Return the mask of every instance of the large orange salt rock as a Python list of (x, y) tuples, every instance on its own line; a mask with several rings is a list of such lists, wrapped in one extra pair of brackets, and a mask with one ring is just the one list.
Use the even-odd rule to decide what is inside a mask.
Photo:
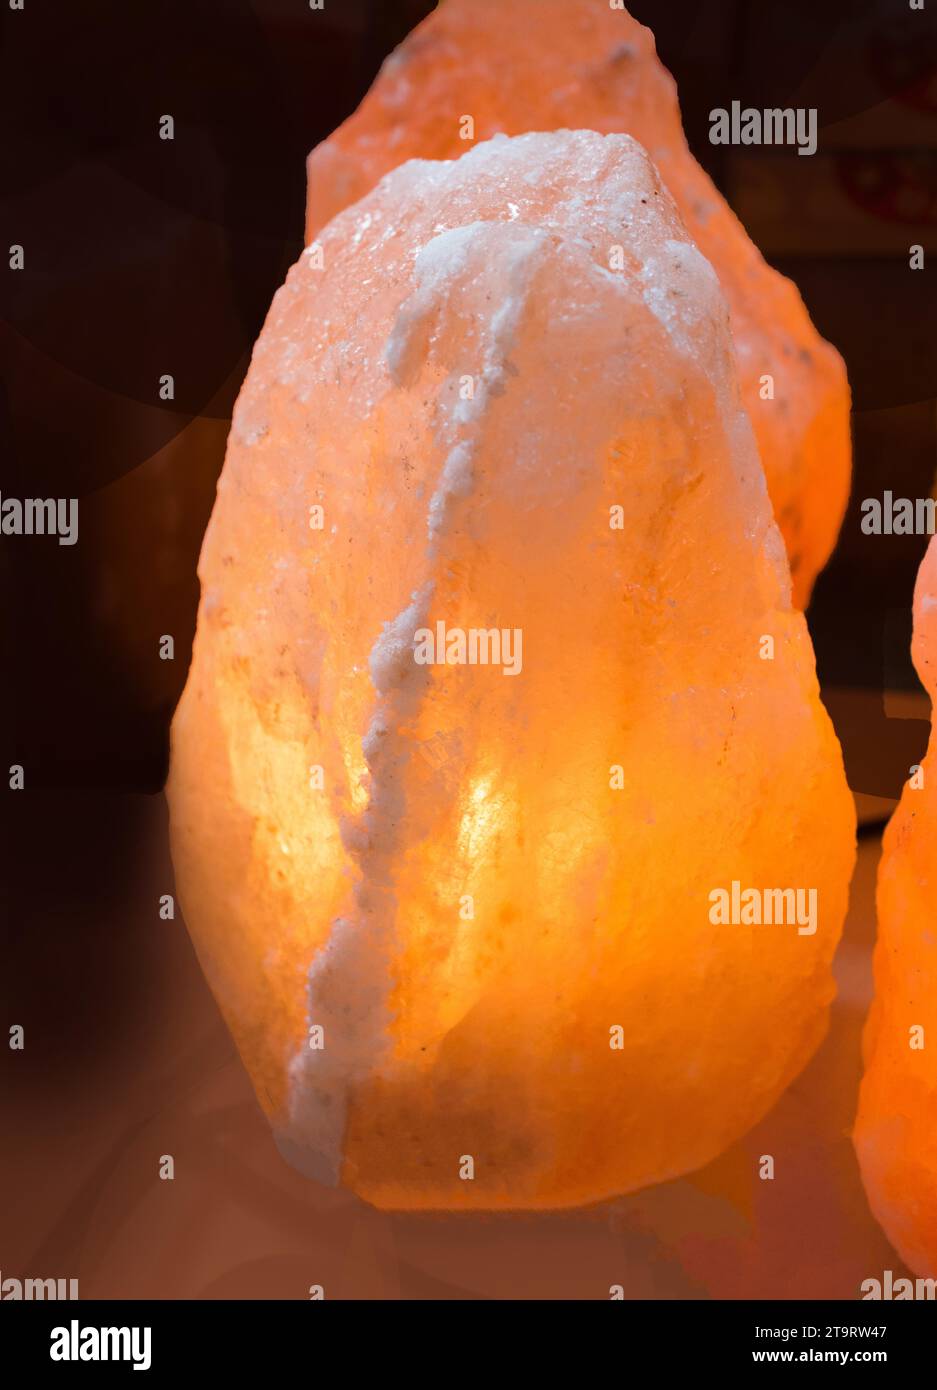
[[(456, 162), (408, 162), (322, 231), (275, 298), (239, 401), (200, 568), (203, 591), (192, 670), (174, 725), (170, 792), (174, 854), (185, 913), (206, 969), (285, 1152), (304, 1170), (388, 1207), (557, 1207), (593, 1201), (702, 1165), (762, 1115), (808, 1058), (823, 1033), (853, 854), (853, 815), (838, 746), (820, 701), (806, 622), (791, 606), (788, 570), (737, 385), (722, 293), (643, 152), (629, 137), (566, 132), (491, 140)], [(803, 917), (777, 926), (725, 921), (733, 887), (803, 893)]]
[(626, 13), (598, 0), (446, 0), (385, 63), (374, 86), (353, 116), (310, 154), (308, 164), (307, 242), (339, 211), (363, 196), (388, 171), (409, 158), (456, 159), (472, 147), (465, 134), (483, 141), (499, 131), (511, 135), (573, 127), (631, 134), (646, 148), (678, 206), (694, 240), (718, 274), (730, 308), (743, 399), (752, 420), (773, 506), (788, 552), (797, 606), (806, 607), (815, 578), (833, 550), (848, 498), (850, 475), (849, 391), (841, 356), (816, 333), (795, 285), (769, 268), (686, 144), (673, 80), (657, 59), (653, 34)]
[[(922, 1275), (937, 1277), (937, 755), (933, 730), (923, 765), (913, 771), (885, 833), (877, 896), (879, 932), (875, 955), (875, 996), (864, 1037), (865, 1070), (855, 1131), (855, 1142), (871, 1209), (908, 1265)], [(937, 540), (932, 539), (920, 568), (915, 591), (913, 653), (915, 665), (933, 700), (937, 694)]]

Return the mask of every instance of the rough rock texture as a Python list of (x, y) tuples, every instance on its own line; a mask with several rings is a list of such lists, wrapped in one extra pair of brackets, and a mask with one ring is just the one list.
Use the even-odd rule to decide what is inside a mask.
[[(875, 955), (875, 996), (864, 1038), (865, 1067), (854, 1139), (871, 1208), (901, 1256), (918, 1274), (937, 1278), (937, 761), (933, 729), (921, 773), (911, 776), (885, 834), (877, 897), (879, 932)], [(937, 540), (932, 539), (920, 569), (915, 591), (913, 655), (916, 668), (933, 700), (937, 694)]]
[[(462, 116), (471, 115), (476, 139), (568, 128), (629, 133), (646, 148), (675, 200), (696, 244), (715, 268), (730, 306), (743, 401), (752, 420), (773, 506), (788, 552), (797, 606), (806, 607), (815, 578), (833, 550), (848, 498), (850, 476), (849, 393), (842, 359), (815, 331), (795, 285), (771, 270), (687, 147), (673, 81), (657, 58), (652, 33), (626, 14), (598, 0), (446, 0), (386, 62), (359, 110), (309, 156), (307, 242), (338, 212), (363, 196), (387, 172), (409, 158), (456, 159), (473, 146), (462, 137)], [(774, 400), (762, 399), (762, 376), (774, 377)]]
[[(629, 137), (565, 132), (493, 139), (456, 162), (408, 162), (328, 226), (277, 293), (239, 400), (200, 568), (203, 594), (190, 679), (174, 723), (170, 793), (174, 855), (185, 914), (205, 967), (286, 1154), (306, 1171), (389, 1207), (549, 1207), (585, 1203), (675, 1175), (710, 1159), (768, 1109), (823, 1036), (854, 848), (852, 806), (835, 737), (820, 702), (806, 623), (791, 607), (789, 575), (736, 380), (723, 295), (642, 150)], [(736, 880), (744, 886), (818, 889), (819, 928), (711, 924), (710, 893)], [(419, 664), (420, 631), (520, 630), (515, 674), (496, 664)]]

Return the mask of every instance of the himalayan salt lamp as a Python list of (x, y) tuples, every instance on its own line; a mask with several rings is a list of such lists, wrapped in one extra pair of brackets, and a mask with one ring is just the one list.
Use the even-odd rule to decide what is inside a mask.
[[(865, 1069), (855, 1130), (855, 1142), (870, 1207), (906, 1264), (923, 1276), (937, 1277), (937, 924), (937, 800), (934, 730), (922, 766), (913, 770), (885, 834), (877, 888), (879, 931), (874, 960), (876, 992), (864, 1034)], [(937, 690), (937, 540), (931, 539), (915, 587), (913, 652), (914, 664), (933, 701)]]
[[(854, 850), (852, 805), (836, 740), (819, 698), (807, 625), (791, 606), (789, 574), (737, 385), (723, 296), (644, 152), (628, 136), (562, 132), (491, 140), (456, 162), (407, 162), (323, 230), (276, 296), (239, 399), (199, 570), (203, 589), (192, 668), (173, 727), (170, 793), (173, 849), (183, 907), (203, 963), (285, 1154), (304, 1171), (388, 1208), (547, 1208), (589, 1203), (702, 1165), (763, 1115), (823, 1036)], [(817, 919), (760, 926), (738, 898), (816, 892)]]
[(445, 0), (389, 59), (357, 112), (308, 156), (307, 241), (311, 242), (326, 222), (373, 187), (386, 172), (409, 158), (456, 158), (492, 134), (577, 128), (629, 133), (646, 148), (678, 206), (693, 239), (717, 272), (730, 308), (742, 396), (753, 424), (775, 514), (788, 551), (796, 605), (806, 607), (815, 578), (833, 550), (848, 498), (850, 477), (849, 391), (842, 359), (816, 332), (795, 286), (768, 266), (687, 146), (673, 80), (657, 59), (653, 34), (626, 13), (594, 0)]

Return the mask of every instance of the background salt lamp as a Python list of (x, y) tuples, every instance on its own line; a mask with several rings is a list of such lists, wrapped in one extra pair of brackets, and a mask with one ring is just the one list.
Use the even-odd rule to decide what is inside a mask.
[[(406, 164), (325, 228), (276, 296), (239, 401), (199, 571), (203, 590), (193, 664), (174, 724), (170, 795), (175, 862), (186, 921), (284, 1151), (305, 1171), (389, 1207), (553, 1207), (584, 1203), (674, 1175), (707, 1161), (761, 1116), (809, 1057), (823, 1033), (854, 851), (852, 806), (835, 737), (819, 700), (806, 622), (790, 605), (788, 572), (747, 418), (740, 408), (723, 296), (646, 156), (629, 137), (565, 132), (492, 140), (455, 162)], [(732, 885), (818, 890), (818, 928), (712, 924), (710, 894)], [(509, 632), (518, 663), (418, 664), (420, 630)]]
[(847, 503), (850, 476), (849, 391), (842, 359), (815, 331), (795, 285), (768, 267), (736, 217), (686, 146), (674, 82), (658, 61), (652, 33), (626, 13), (597, 0), (445, 0), (386, 61), (375, 84), (353, 116), (311, 152), (308, 162), (307, 241), (311, 242), (329, 219), (367, 192), (389, 170), (410, 158), (455, 159), (492, 134), (577, 128), (630, 133), (646, 148), (675, 200), (694, 240), (718, 273), (731, 313), (742, 395), (753, 424), (773, 506), (788, 552), (797, 606), (806, 607), (815, 578), (833, 549)]
[[(937, 932), (937, 801), (933, 727), (927, 755), (906, 781), (899, 805), (885, 832), (877, 895), (879, 929), (875, 955), (875, 996), (864, 1037), (865, 1067), (854, 1139), (871, 1208), (902, 1257), (919, 1274), (937, 1277)], [(937, 545), (932, 538), (920, 569), (914, 597), (913, 657), (918, 672), (933, 701), (937, 687)]]

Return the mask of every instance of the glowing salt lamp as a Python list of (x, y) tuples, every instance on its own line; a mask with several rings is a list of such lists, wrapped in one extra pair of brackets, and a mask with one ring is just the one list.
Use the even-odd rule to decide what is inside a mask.
[[(723, 296), (643, 151), (629, 137), (566, 132), (494, 139), (456, 162), (409, 162), (325, 228), (276, 296), (238, 403), (200, 569), (203, 591), (192, 669), (174, 725), (170, 793), (174, 855), (186, 921), (284, 1153), (306, 1172), (390, 1208), (558, 1208), (601, 1199), (702, 1165), (761, 1116), (806, 1061), (823, 1033), (854, 850), (854, 817), (836, 739), (819, 700), (807, 625), (790, 604), (789, 577), (747, 418), (740, 409)], [(755, 925), (750, 896), (816, 892), (814, 924)]]
[(308, 157), (307, 242), (339, 211), (361, 198), (388, 171), (410, 158), (452, 159), (500, 131), (509, 135), (570, 128), (629, 133), (646, 148), (675, 200), (694, 241), (716, 270), (730, 307), (742, 397), (753, 425), (777, 521), (786, 544), (797, 606), (806, 607), (814, 581), (833, 549), (848, 499), (851, 465), (848, 383), (841, 357), (815, 331), (795, 285), (768, 267), (729, 207), (690, 152), (685, 139), (673, 80), (657, 59), (653, 34), (626, 13), (594, 0), (445, 0), (388, 59), (359, 109)]
[[(910, 1267), (923, 1276), (937, 1277), (937, 925), (937, 790), (935, 786), (934, 731), (924, 761), (912, 772), (885, 833), (877, 890), (878, 938), (875, 955), (875, 997), (864, 1034), (865, 1069), (855, 1130), (855, 1142), (870, 1206), (892, 1243)], [(915, 590), (913, 652), (914, 664), (933, 701), (937, 687), (937, 543), (932, 539), (920, 568)]]

